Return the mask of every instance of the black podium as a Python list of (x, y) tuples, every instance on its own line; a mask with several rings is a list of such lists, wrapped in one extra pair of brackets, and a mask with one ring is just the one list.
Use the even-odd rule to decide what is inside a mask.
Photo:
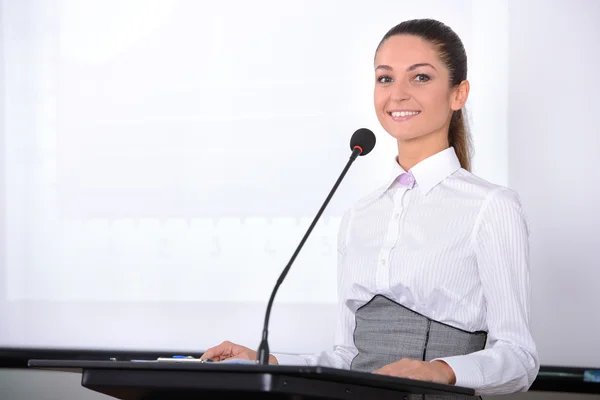
[(472, 389), (429, 382), (330, 368), (318, 367), (213, 363), (140, 361), (97, 361), (32, 359), (27, 363), (30, 368), (47, 369), (82, 373), (82, 387), (123, 400), (239, 399), (251, 396), (263, 399), (355, 399), (402, 400), (413, 394), (432, 394), (446, 396), (464, 396), (468, 398), (475, 395)]

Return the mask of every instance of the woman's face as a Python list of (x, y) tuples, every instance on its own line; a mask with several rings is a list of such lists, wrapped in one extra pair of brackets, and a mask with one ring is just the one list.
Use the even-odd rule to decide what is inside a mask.
[(386, 40), (379, 49), (375, 58), (375, 74), (374, 103), (378, 119), (383, 128), (393, 137), (401, 141), (407, 141), (431, 134), (447, 135), (450, 119), (453, 111), (461, 108), (464, 103), (461, 98), (457, 99), (457, 90), (450, 87), (448, 70), (441, 61), (432, 45), (416, 36), (408, 35), (395, 35)]

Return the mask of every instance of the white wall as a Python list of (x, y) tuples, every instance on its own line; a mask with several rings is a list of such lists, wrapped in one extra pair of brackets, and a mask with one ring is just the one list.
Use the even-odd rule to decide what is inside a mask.
[[(379, 140), (374, 152), (356, 161), (304, 247), (277, 296), (270, 325), (270, 349), (281, 352), (316, 352), (331, 348), (335, 321), (337, 230), (343, 211), (386, 179), (397, 146), (379, 126), (373, 108), (373, 55), (384, 32), (403, 19), (430, 16), (445, 21), (459, 33), (470, 57), (473, 89), (468, 106), (473, 127), (477, 132), (477, 174), (504, 185), (507, 179), (506, 126), (506, 81), (507, 57), (492, 61), (489, 46), (506, 55), (507, 19), (506, 2), (484, 7), (476, 1), (400, 3), (394, 0), (325, 2), (308, 0), (288, 6), (277, 0), (218, 2), (143, 0), (62, 0), (60, 6), (43, 0), (3, 1), (3, 39), (6, 76), (3, 163), (6, 184), (0, 195), (5, 203), (6, 222), (0, 279), (7, 292), (0, 299), (0, 346), (198, 351), (228, 338), (254, 347), (259, 343), (266, 302), (277, 278), (349, 157), (349, 137), (359, 127), (372, 128)], [(121, 327), (107, 335), (102, 329), (109, 324)]]
[(542, 364), (600, 367), (600, 313), (600, 186), (599, 152), (600, 148), (600, 80), (598, 69), (600, 62), (600, 2), (593, 0), (530, 0), (510, 3), (509, 101), (508, 106), (509, 184), (521, 194), (531, 224), (532, 278), (532, 330), (539, 349)]

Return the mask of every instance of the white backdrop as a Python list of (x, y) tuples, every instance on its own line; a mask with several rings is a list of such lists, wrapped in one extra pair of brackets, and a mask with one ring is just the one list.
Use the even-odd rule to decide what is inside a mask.
[(520, 193), (531, 224), (532, 331), (543, 363), (560, 365), (600, 367), (600, 299), (598, 292), (600, 277), (600, 170), (598, 166), (598, 152), (600, 148), (600, 121), (597, 116), (600, 105), (600, 81), (594, 69), (600, 62), (600, 49), (597, 44), (600, 33), (600, 2), (593, 0), (562, 1), (530, 0), (511, 3), (509, 115), (509, 184)]
[[(225, 3), (202, 1), (45, 1), (2, 1), (2, 36), (4, 68), (2, 169), (4, 178), (0, 200), (4, 230), (1, 262), (0, 347), (30, 347), (198, 351), (228, 338), (255, 348), (259, 343), (265, 306), (272, 287), (349, 156), (348, 138), (358, 127), (368, 127), (378, 135), (375, 152), (357, 160), (279, 291), (271, 318), (270, 341), (272, 351), (311, 352), (331, 348), (335, 313), (335, 240), (342, 211), (386, 178), (396, 144), (379, 127), (372, 107), (373, 52), (383, 34), (400, 20), (427, 16), (447, 22), (462, 37), (468, 52), (472, 90), (468, 106), (476, 146), (475, 173), (496, 183), (511, 186), (509, 164), (515, 163), (507, 124), (515, 125), (509, 107), (509, 18), (507, 2), (431, 1), (416, 4), (393, 1), (302, 1), (291, 4), (271, 0)], [(538, 324), (548, 295), (535, 282), (533, 315), (536, 340), (546, 344), (560, 338)], [(545, 345), (542, 363), (583, 365), (595, 362), (582, 352), (574, 359)], [(564, 278), (581, 288), (593, 285), (585, 276), (574, 274)], [(545, 229), (543, 217), (533, 220), (537, 232)], [(539, 278), (539, 258), (533, 258), (532, 271)], [(590, 338), (600, 333), (597, 324), (585, 333)], [(527, 197), (532, 214), (539, 203)]]

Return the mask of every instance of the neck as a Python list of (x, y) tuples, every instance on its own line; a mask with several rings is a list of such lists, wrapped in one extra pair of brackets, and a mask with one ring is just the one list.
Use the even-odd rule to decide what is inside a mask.
[(399, 164), (405, 171), (409, 171), (414, 166), (420, 162), (448, 148), (449, 146), (447, 131), (440, 134), (429, 134), (413, 139), (404, 141), (398, 140), (398, 156), (397, 160)]

